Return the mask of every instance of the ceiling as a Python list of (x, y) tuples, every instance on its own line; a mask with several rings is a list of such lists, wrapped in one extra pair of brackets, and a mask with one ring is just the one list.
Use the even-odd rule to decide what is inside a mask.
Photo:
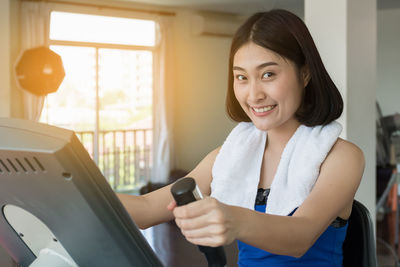
[[(304, 0), (121, 0), (127, 2), (138, 3), (171, 7), (188, 8), (209, 11), (233, 13), (247, 15), (260, 11), (269, 10), (273, 8), (281, 8), (289, 10), (302, 17), (304, 13)], [(378, 9), (400, 8), (400, 0), (377, 0)]]
[(150, 4), (169, 7), (175, 7), (196, 9), (201, 10), (208, 11), (221, 12), (234, 13), (238, 14), (247, 15), (260, 11), (269, 10), (273, 8), (280, 8), (287, 9), (299, 15), (302, 15), (304, 10), (303, 5), (303, 0), (122, 0), (128, 2), (146, 4)]

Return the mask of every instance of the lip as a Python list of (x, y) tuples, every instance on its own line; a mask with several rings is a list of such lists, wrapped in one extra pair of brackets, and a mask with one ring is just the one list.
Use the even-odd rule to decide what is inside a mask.
[(274, 113), (274, 111), (277, 106), (276, 104), (275, 107), (272, 109), (268, 111), (264, 112), (257, 112), (252, 108), (261, 108), (266, 106), (256, 107), (250, 107), (251, 110), (253, 114), (257, 117), (263, 117), (268, 115), (272, 113), (273, 111)]

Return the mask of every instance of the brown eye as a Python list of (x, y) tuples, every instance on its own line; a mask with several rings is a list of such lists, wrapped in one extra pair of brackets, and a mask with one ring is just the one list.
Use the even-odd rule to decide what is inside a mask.
[(247, 79), (244, 75), (236, 75), (236, 79), (240, 81), (243, 81)]
[(271, 72), (267, 72), (263, 74), (262, 78), (271, 78), (274, 74)]

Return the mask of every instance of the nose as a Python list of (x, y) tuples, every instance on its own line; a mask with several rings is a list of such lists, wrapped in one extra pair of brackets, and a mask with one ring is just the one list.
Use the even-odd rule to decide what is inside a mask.
[(260, 83), (256, 81), (254, 81), (250, 83), (249, 94), (249, 100), (254, 103), (255, 103), (266, 98), (266, 94), (263, 90)]

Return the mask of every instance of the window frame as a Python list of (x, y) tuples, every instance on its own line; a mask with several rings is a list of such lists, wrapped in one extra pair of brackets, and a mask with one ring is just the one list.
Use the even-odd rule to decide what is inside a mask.
[[(141, 13), (128, 11), (101, 9), (97, 9), (93, 7), (81, 7), (64, 4), (54, 3), (50, 5), (48, 17), (49, 19), (47, 27), (46, 36), (48, 46), (63, 46), (86, 47), (95, 48), (96, 54), (96, 77), (95, 88), (96, 92), (95, 121), (95, 125), (93, 143), (93, 159), (98, 166), (99, 162), (99, 133), (100, 129), (99, 124), (100, 118), (99, 114), (100, 110), (99, 91), (99, 49), (115, 49), (135, 51), (148, 51), (152, 53), (153, 62), (152, 63), (152, 118), (152, 129), (154, 129), (154, 119), (155, 113), (154, 102), (155, 98), (154, 94), (156, 85), (158, 78), (156, 71), (160, 61), (160, 37), (161, 39), (159, 28), (158, 15)], [(155, 22), (156, 27), (155, 46), (128, 45), (124, 44), (111, 44), (107, 43), (85, 42), (76, 41), (56, 40), (50, 39), (50, 24), (51, 12), (67, 12), (79, 14), (105, 16), (127, 18), (134, 19), (151, 20)]]

